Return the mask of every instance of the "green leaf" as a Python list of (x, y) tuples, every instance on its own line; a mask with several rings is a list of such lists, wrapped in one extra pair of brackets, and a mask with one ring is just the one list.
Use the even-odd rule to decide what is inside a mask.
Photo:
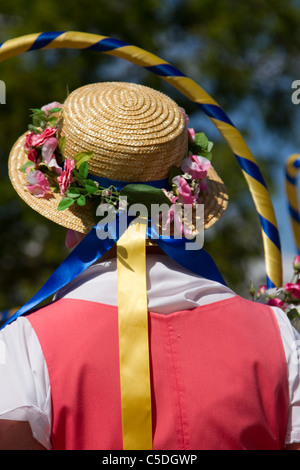
[(88, 168), (88, 163), (87, 161), (83, 161), (80, 165), (78, 169), (79, 171), (79, 173), (83, 179), (87, 178), (89, 169)]
[(207, 149), (208, 145), (208, 139), (204, 133), (202, 132), (198, 133), (196, 133), (195, 136), (194, 143), (198, 146), (204, 149)]
[(82, 178), (79, 172), (74, 169), (73, 171), (73, 175), (76, 180), (83, 186), (85, 185), (85, 179)]
[(295, 308), (291, 308), (293, 309), (290, 309), (287, 313), (288, 318), (291, 320), (298, 319), (299, 321), (300, 317), (298, 310)]
[(30, 117), (34, 118), (32, 117), (40, 118), (42, 120), (47, 121), (47, 117), (45, 113), (45, 112), (40, 109), (38, 109), (34, 108), (30, 110), (33, 112), (30, 116)]
[(180, 168), (176, 167), (172, 167), (170, 171), (169, 177), (168, 180), (170, 186), (172, 186), (172, 180), (173, 178), (182, 174), (182, 170), (181, 172)]
[(42, 111), (38, 111), (40, 112), (37, 112), (31, 115), (33, 117), (39, 118), (40, 120), (47, 121), (47, 117), (45, 113)]
[(136, 203), (143, 204), (147, 209), (149, 215), (151, 212), (151, 204), (167, 204), (171, 206), (171, 202), (161, 189), (149, 185), (143, 184), (127, 184), (120, 192), (120, 196), (127, 197), (127, 201), (129, 206)]
[(34, 163), (30, 161), (28, 162), (27, 162), (19, 168), (20, 171), (25, 172), (26, 172), (26, 169), (31, 166), (35, 164)]
[(54, 127), (57, 121), (57, 118), (55, 117), (51, 117), (47, 119), (48, 123), (53, 127)]
[(44, 113), (44, 111), (43, 111), (39, 108), (30, 108), (30, 112), (31, 111), (35, 114), (40, 113)]
[(211, 152), (212, 149), (214, 144), (212, 143), (214, 142), (208, 141), (207, 151), (210, 152)]
[(33, 124), (29, 124), (28, 127), (28, 128), (30, 131), (35, 133), (36, 134), (40, 132), (39, 129), (36, 128)]
[(92, 180), (89, 180), (89, 179), (85, 181), (85, 187), (88, 192), (88, 193), (92, 194), (96, 192), (98, 189), (98, 187), (96, 183)]
[(37, 116), (33, 116), (32, 121), (33, 125), (37, 127), (41, 127), (45, 126), (46, 122), (46, 121)]
[(60, 112), (62, 108), (53, 108), (47, 112), (50, 114)]
[(201, 156), (205, 157), (206, 158), (211, 161), (212, 159), (212, 153), (210, 152), (201, 150)]
[(78, 189), (80, 188), (70, 187), (69, 187), (66, 192), (66, 195), (71, 198), (76, 198), (80, 196), (81, 194), (80, 190)]
[(84, 206), (86, 202), (86, 199), (84, 195), (81, 195), (76, 201), (79, 206)]
[(211, 151), (213, 146), (213, 143), (209, 141), (205, 134), (202, 132), (195, 134), (195, 139), (191, 145), (190, 148), (191, 151), (198, 155), (200, 155), (210, 160), (212, 159), (212, 155)]
[(64, 197), (60, 202), (57, 208), (57, 210), (62, 211), (69, 207), (73, 204), (75, 200), (72, 198), (68, 197)]
[(66, 140), (65, 136), (64, 136), (60, 138), (58, 143), (58, 147), (61, 154), (62, 155), (64, 155), (65, 148), (66, 144)]
[(73, 157), (76, 162), (76, 168), (79, 169), (80, 165), (85, 162), (89, 160), (93, 155), (95, 153), (92, 151), (88, 151), (90, 152), (80, 152), (78, 153)]

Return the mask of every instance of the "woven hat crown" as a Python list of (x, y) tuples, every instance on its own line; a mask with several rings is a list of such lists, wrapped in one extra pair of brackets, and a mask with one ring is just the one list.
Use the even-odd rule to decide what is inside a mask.
[(94, 155), (89, 161), (89, 170), (91, 174), (114, 180), (131, 182), (160, 180), (168, 177), (171, 166), (179, 166), (188, 151), (188, 140), (184, 117), (178, 105), (166, 95), (143, 85), (119, 82), (102, 82), (88, 85), (78, 88), (68, 96), (63, 107), (63, 122), (62, 135), (66, 137), (65, 155), (70, 157), (78, 152), (94, 151)]

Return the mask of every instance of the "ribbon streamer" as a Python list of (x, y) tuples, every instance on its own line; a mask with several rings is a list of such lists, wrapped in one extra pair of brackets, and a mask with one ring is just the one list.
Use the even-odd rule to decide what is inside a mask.
[(215, 100), (198, 85), (175, 67), (164, 60), (140, 48), (119, 40), (96, 34), (72, 31), (57, 31), (31, 34), (8, 40), (0, 44), (0, 62), (19, 54), (40, 49), (68, 48), (93, 50), (121, 58), (143, 67), (167, 81), (189, 99), (209, 117), (231, 148), (240, 166), (249, 188), (260, 221), (265, 257), (267, 287), (282, 287), (282, 268), (281, 247), (276, 218), (272, 202), (266, 184), (259, 168), (252, 154), (239, 131)]
[(297, 182), (297, 178), (300, 167), (300, 154), (293, 154), (286, 160), (285, 171), (285, 187), (288, 200), (288, 206), (294, 239), (296, 246), (298, 255), (300, 253), (300, 214), (298, 198)]
[(151, 396), (149, 355), (148, 332), (148, 315), (146, 273), (146, 253), (145, 240), (147, 227), (146, 223), (138, 223), (132, 222), (127, 230), (117, 243), (118, 300), (119, 350), (122, 418), (123, 450), (152, 450), (152, 429)]
[(112, 223), (107, 226), (95, 225), (93, 228), (74, 249), (67, 258), (63, 261), (37, 293), (24, 305), (20, 308), (2, 325), (1, 329), (21, 316), (27, 314), (33, 309), (53, 295), (60, 289), (65, 286), (105, 254), (117, 242), (118, 238), (123, 233), (119, 233), (120, 227), (124, 227), (124, 223), (118, 223), (115, 227)]

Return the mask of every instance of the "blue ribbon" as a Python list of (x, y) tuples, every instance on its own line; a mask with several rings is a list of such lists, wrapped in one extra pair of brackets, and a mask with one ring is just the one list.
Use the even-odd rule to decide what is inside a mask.
[(28, 51), (38, 50), (38, 49), (46, 47), (49, 44), (59, 36), (63, 34), (66, 31), (57, 31), (53, 32), (45, 32), (40, 34), (32, 45)]
[(115, 187), (118, 191), (119, 191), (129, 184), (145, 184), (161, 189), (168, 189), (169, 187), (168, 179), (166, 178), (161, 180), (157, 180), (144, 182), (124, 182), (126, 181), (113, 180), (89, 174), (88, 178), (94, 180), (92, 181), (98, 182), (100, 186), (107, 188), (111, 186)]
[[(96, 224), (93, 228), (60, 265), (37, 293), (23, 306), (2, 325), (1, 329), (22, 315), (27, 314), (45, 300), (56, 293), (60, 289), (65, 286), (105, 254), (109, 249), (113, 247), (127, 227), (129, 222), (134, 220), (124, 213), (116, 216), (115, 223), (110, 223), (106, 225)], [(187, 243), (193, 243), (192, 241), (185, 238), (176, 239), (172, 238), (163, 239), (157, 234), (154, 224), (148, 223), (148, 237), (153, 238), (162, 250), (175, 261), (195, 273), (204, 277), (221, 283), (226, 285), (217, 267), (209, 254), (202, 249), (190, 251), (185, 249)], [(121, 220), (122, 217), (126, 217), (126, 220)]]
[(192, 249), (192, 250), (187, 249), (187, 245), (196, 243), (192, 240), (189, 240), (184, 237), (178, 238), (169, 237), (167, 238), (160, 237), (156, 229), (156, 226), (149, 221), (148, 228), (148, 235), (149, 239), (154, 239), (158, 246), (172, 259), (182, 266), (194, 273), (203, 277), (220, 283), (226, 286), (226, 284), (220, 272), (211, 256), (202, 248), (196, 250)]
[(226, 284), (222, 276), (213, 259), (203, 248), (196, 251), (192, 250), (190, 251), (186, 250), (185, 243), (195, 243), (185, 239), (174, 239), (164, 240), (160, 238), (155, 241), (162, 250), (171, 258), (179, 264), (194, 273), (203, 277), (220, 283), (226, 286)]
[[(2, 328), (13, 321), (20, 316), (25, 314), (55, 293), (61, 288), (65, 286), (82, 272), (90, 266), (102, 256), (115, 244), (118, 239), (117, 231), (112, 223), (107, 226), (101, 226), (97, 224), (93, 228), (75, 248), (70, 254), (59, 266), (42, 287), (31, 299), (11, 316)], [(122, 226), (125, 224), (117, 224)], [(103, 239), (98, 239), (102, 236)]]

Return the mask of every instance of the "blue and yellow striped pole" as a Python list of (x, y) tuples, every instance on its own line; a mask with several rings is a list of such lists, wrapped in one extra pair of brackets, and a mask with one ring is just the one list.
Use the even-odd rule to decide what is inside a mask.
[(300, 254), (300, 215), (298, 197), (297, 183), (297, 179), (298, 173), (300, 169), (300, 154), (293, 154), (286, 160), (285, 171), (285, 185), (286, 193), (288, 201), (288, 206), (294, 239), (296, 244), (297, 254)]
[(39, 33), (27, 35), (6, 41), (0, 45), (0, 62), (22, 53), (40, 49), (71, 48), (93, 50), (122, 58), (143, 67), (159, 76), (171, 84), (194, 103), (211, 119), (232, 150), (240, 166), (247, 183), (260, 220), (265, 256), (267, 283), (268, 287), (280, 287), (282, 283), (282, 262), (280, 241), (276, 218), (270, 196), (262, 174), (252, 154), (239, 131), (221, 108), (202, 88), (172, 65), (156, 56), (140, 48), (119, 40), (104, 36), (80, 32), (68, 31), (56, 31)]

